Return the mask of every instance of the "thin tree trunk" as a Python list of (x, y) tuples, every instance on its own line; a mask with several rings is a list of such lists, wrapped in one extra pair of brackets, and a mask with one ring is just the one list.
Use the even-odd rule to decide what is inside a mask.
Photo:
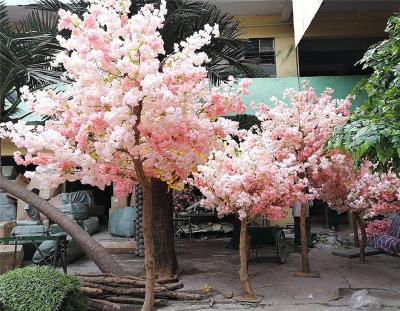
[(243, 296), (246, 298), (255, 298), (254, 292), (249, 278), (248, 271), (249, 248), (250, 248), (249, 242), (249, 238), (247, 228), (247, 219), (241, 220), (240, 243), (239, 247), (240, 257), (240, 269), (239, 274), (242, 286)]
[(361, 233), (360, 248), (360, 254), (359, 258), (360, 262), (366, 262), (365, 257), (365, 252), (367, 236), (366, 235), (365, 224), (359, 213), (355, 213), (358, 225), (360, 228)]
[(301, 207), (300, 228), (301, 247), (302, 263), (302, 272), (306, 274), (310, 274), (310, 267), (308, 253), (307, 237), (306, 226), (307, 206), (305, 205), (308, 203), (303, 203)]
[(49, 203), (28, 190), (8, 180), (8, 179), (0, 175), (0, 189), (18, 198), (31, 205), (52, 221), (57, 224), (78, 243), (87, 256), (95, 263), (102, 272), (122, 275), (123, 271), (121, 267), (107, 251), (103, 246), (102, 246), (77, 224), (75, 223), (58, 209)]
[[(146, 275), (145, 296), (144, 303), (141, 309), (143, 311), (153, 311), (155, 288), (155, 276), (154, 253), (152, 217), (152, 180), (153, 179), (146, 177), (143, 166), (143, 159), (132, 157), (133, 162), (136, 174), (143, 191), (143, 214), (142, 227), (145, 250), (145, 265)], [(140, 145), (140, 132), (138, 128), (141, 121), (141, 114), (143, 106), (142, 101), (138, 106), (133, 109), (137, 118), (134, 128), (135, 135), (134, 136), (136, 145)]]
[(355, 247), (360, 247), (360, 243), (358, 231), (357, 219), (356, 212), (352, 212), (352, 222), (354, 237), (354, 243)]
[(158, 179), (152, 179), (152, 192), (153, 220), (152, 218), (153, 226), (153, 235), (155, 270), (156, 278), (160, 279), (173, 278), (178, 272), (178, 264), (175, 251), (174, 236), (173, 213), (173, 207), (172, 192), (168, 190), (168, 185), (164, 182)]
[(153, 311), (155, 288), (155, 275), (154, 252), (153, 236), (152, 231), (152, 203), (151, 180), (146, 180), (145, 178), (141, 184), (143, 191), (143, 225), (142, 223), (144, 241), (145, 247), (145, 265), (146, 275), (145, 296), (144, 303), (141, 310), (144, 311)]

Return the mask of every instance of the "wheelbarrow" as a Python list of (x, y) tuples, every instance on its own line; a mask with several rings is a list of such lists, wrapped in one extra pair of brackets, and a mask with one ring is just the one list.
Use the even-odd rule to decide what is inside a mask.
[(253, 260), (259, 256), (259, 249), (264, 248), (275, 248), (275, 252), (278, 263), (282, 264), (286, 262), (287, 258), (287, 246), (286, 241), (285, 234), (282, 228), (276, 227), (268, 227), (252, 226), (248, 226), (248, 232), (250, 236), (251, 241), (250, 248), (250, 261)]

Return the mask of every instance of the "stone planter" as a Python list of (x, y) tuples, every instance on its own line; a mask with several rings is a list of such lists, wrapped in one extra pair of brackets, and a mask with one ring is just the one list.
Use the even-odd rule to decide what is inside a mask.
[[(0, 245), (0, 274), (3, 274), (14, 269), (14, 257), (15, 245)], [(22, 245), (17, 245), (16, 257), (15, 264), (15, 268), (17, 268), (21, 267), (23, 259), (23, 249)]]
[(13, 228), (16, 226), (16, 221), (10, 221), (6, 222), (0, 222), (0, 238), (7, 237), (9, 237)]

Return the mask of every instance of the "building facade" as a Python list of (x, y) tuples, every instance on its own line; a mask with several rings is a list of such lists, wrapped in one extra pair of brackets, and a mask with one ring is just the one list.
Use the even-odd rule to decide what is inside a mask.
[[(243, 38), (249, 39), (254, 47), (248, 56), (254, 58), (258, 53), (261, 65), (264, 69), (265, 78), (255, 79), (248, 102), (252, 101), (265, 102), (272, 96), (278, 96), (287, 88), (300, 88), (303, 80), (309, 80), (312, 86), (321, 91), (327, 86), (335, 89), (335, 97), (342, 98), (349, 94), (357, 82), (368, 72), (362, 70), (361, 65), (355, 65), (362, 57), (369, 46), (385, 38), (385, 28), (388, 17), (400, 11), (400, 1), (395, 0), (383, 1), (361, 0), (217, 0), (211, 0), (220, 8), (236, 16), (240, 21), (244, 30)], [(296, 29), (293, 17), (307, 14), (310, 2), (315, 2), (317, 9), (310, 21), (309, 26), (303, 24), (305, 32), (297, 46), (295, 43), (295, 35)], [(366, 98), (361, 94), (355, 101), (356, 107)]]

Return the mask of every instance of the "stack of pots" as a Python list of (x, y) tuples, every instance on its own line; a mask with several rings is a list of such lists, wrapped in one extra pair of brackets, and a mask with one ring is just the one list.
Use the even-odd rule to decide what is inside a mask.
[(135, 238), (137, 245), (137, 247), (135, 251), (135, 255), (137, 256), (144, 257), (144, 241), (142, 228), (143, 212), (143, 193), (142, 189), (138, 184), (135, 188), (136, 204), (137, 216), (135, 222)]

